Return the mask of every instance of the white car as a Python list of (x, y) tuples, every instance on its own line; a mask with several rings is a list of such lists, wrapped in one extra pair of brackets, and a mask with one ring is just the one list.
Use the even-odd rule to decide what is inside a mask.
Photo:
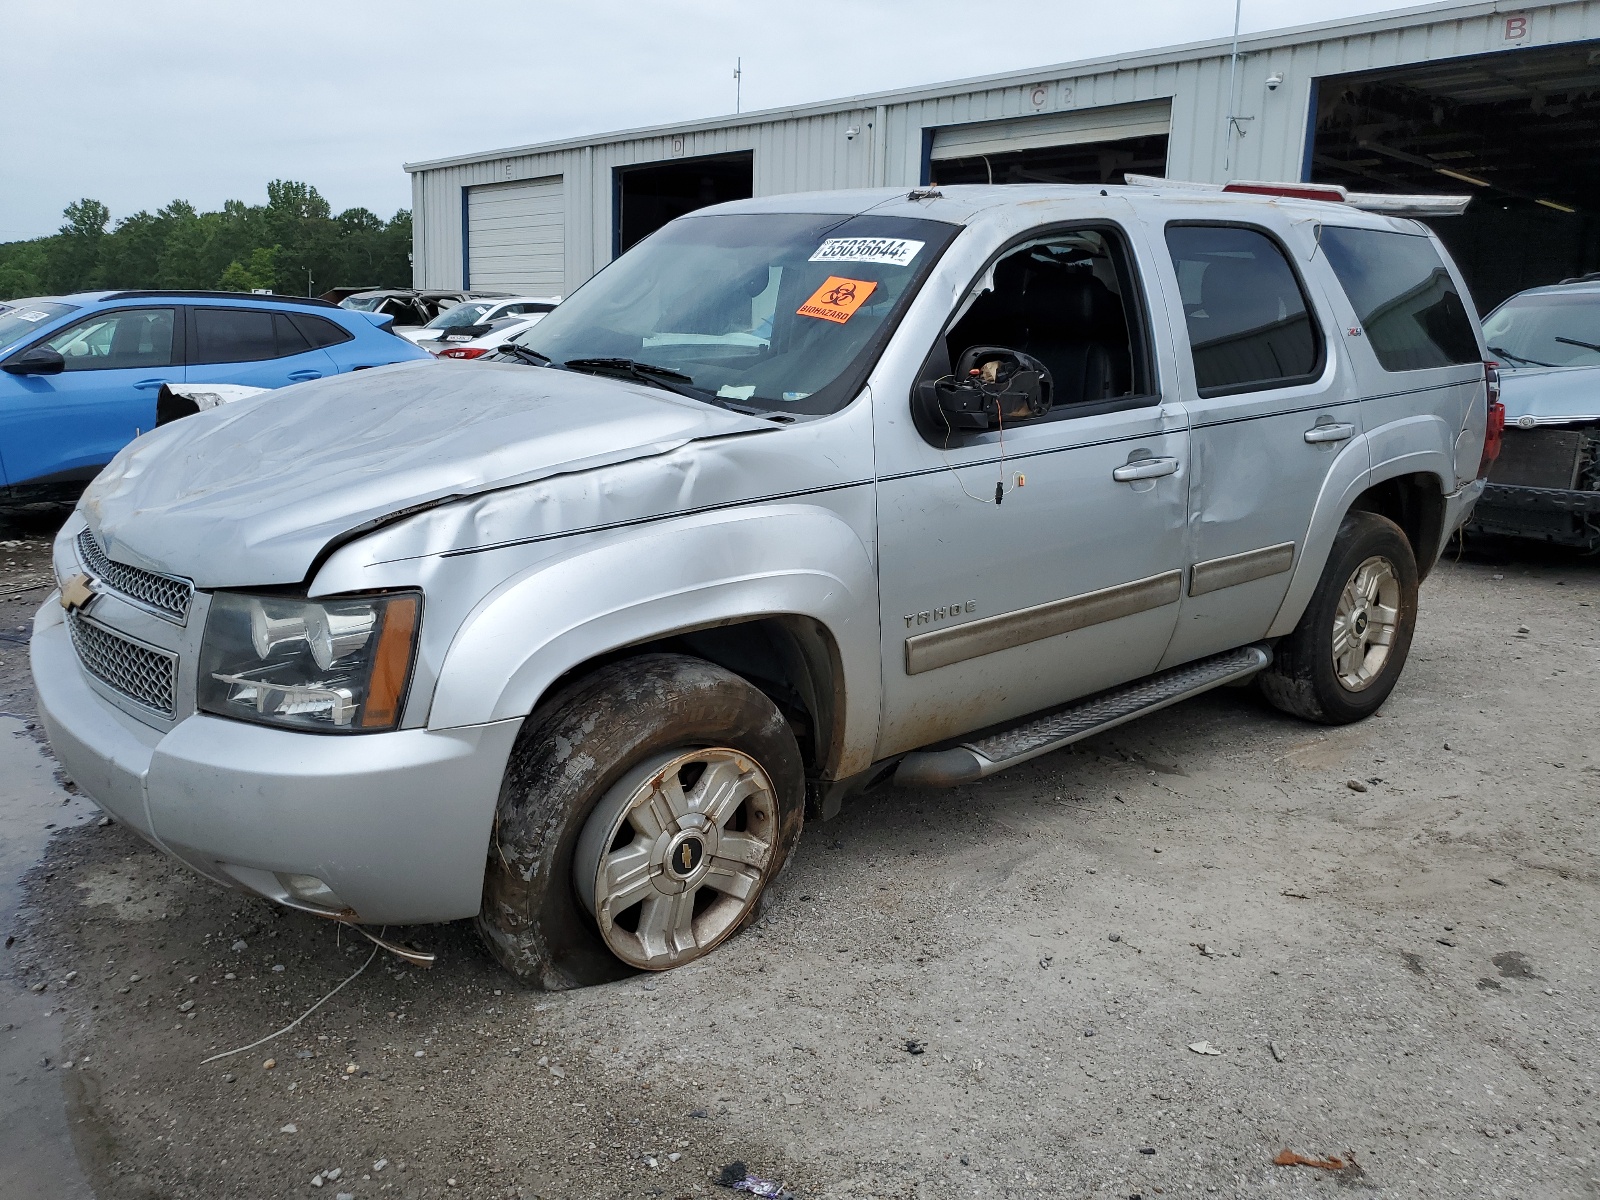
[(546, 312), (537, 312), (518, 317), (505, 318), (491, 323), (489, 329), (479, 336), (463, 341), (452, 340), (450, 345), (435, 344), (429, 347), (439, 357), (455, 359), (474, 359), (486, 355), (531, 329), (545, 318)]
[(491, 324), (504, 318), (548, 313), (559, 303), (560, 297), (506, 297), (491, 299), (468, 299), (443, 312), (420, 328), (397, 330), (401, 335), (418, 345), (437, 353), (439, 347), (433, 343), (463, 344), (487, 333)]

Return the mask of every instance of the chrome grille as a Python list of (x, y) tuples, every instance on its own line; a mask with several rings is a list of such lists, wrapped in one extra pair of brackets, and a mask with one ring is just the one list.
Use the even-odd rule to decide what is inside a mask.
[(162, 616), (180, 623), (186, 622), (195, 589), (188, 580), (156, 573), (113, 561), (105, 553), (89, 530), (84, 528), (77, 537), (77, 547), (81, 561), (90, 575), (118, 594)]
[(177, 663), (176, 655), (125, 638), (74, 611), (69, 613), (67, 621), (72, 641), (79, 659), (87, 671), (109, 687), (141, 705), (169, 718), (174, 715), (174, 691)]

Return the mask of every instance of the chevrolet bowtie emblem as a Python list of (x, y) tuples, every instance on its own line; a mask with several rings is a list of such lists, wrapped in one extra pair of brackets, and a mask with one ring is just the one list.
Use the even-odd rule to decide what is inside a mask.
[(60, 600), (61, 606), (70, 612), (78, 610), (86, 606), (97, 594), (89, 577), (81, 572), (62, 582)]

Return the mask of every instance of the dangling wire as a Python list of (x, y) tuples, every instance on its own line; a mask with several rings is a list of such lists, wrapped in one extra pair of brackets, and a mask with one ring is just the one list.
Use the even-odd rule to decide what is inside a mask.
[[(973, 495), (966, 487), (958, 469), (948, 458), (949, 438), (953, 430), (948, 419), (941, 415), (946, 427), (945, 439), (941, 451), (941, 458), (946, 468), (954, 478), (962, 492), (971, 500), (988, 505), (999, 505), (1005, 494), (1015, 489), (1005, 487), (1006, 461), (1006, 450), (1004, 437), (1003, 408), (998, 399), (1004, 391), (986, 392), (981, 381), (978, 388), (995, 400), (995, 408), (999, 438), (999, 472), (994, 495), (990, 497)], [(951, 374), (935, 379), (934, 386), (956, 377)]]

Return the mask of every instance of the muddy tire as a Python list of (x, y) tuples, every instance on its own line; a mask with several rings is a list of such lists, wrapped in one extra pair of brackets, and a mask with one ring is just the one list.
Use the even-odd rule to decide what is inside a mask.
[(563, 689), (529, 718), (514, 747), (503, 784), (488, 859), (478, 929), (493, 956), (521, 981), (550, 991), (613, 981), (639, 970), (660, 970), (702, 957), (749, 921), (801, 835), (804, 810), (803, 767), (791, 728), (771, 700), (737, 675), (698, 658), (654, 653), (603, 667)]
[(1412, 548), (1403, 531), (1391, 520), (1369, 512), (1353, 512), (1345, 516), (1316, 589), (1296, 629), (1276, 644), (1274, 664), (1258, 678), (1261, 691), (1275, 707), (1308, 720), (1335, 725), (1359, 721), (1379, 709), (1394, 688), (1407, 658), (1416, 622), (1418, 575)]

